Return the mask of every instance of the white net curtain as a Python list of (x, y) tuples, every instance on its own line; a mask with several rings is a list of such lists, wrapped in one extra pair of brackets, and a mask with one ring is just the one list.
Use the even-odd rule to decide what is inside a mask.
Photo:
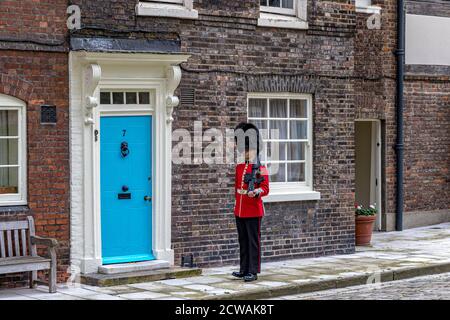
[(273, 98), (253, 98), (249, 100), (248, 118), (250, 122), (254, 123), (261, 131), (265, 142), (265, 149), (267, 150), (262, 157), (263, 161), (268, 167), (271, 174), (270, 178), (272, 182), (300, 182), (305, 181), (306, 146), (308, 138), (308, 124), (307, 101), (303, 99)]
[(18, 171), (19, 167), (18, 160), (18, 110), (0, 110), (0, 194), (11, 193), (18, 193)]

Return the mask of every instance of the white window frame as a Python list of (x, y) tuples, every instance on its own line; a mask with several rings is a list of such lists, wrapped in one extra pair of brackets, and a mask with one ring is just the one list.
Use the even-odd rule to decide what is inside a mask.
[[(19, 168), (18, 173), (18, 194), (0, 194), (0, 206), (23, 205), (27, 205), (27, 177), (26, 134), (26, 106), (24, 102), (16, 98), (4, 94), (0, 94), (0, 110), (14, 110), (18, 112), (18, 164)], [(0, 165), (0, 167), (5, 167), (5, 165)]]
[[(152, 2), (158, 2), (171, 3), (175, 3), (182, 4), (185, 2), (182, 0), (155, 0)], [(148, 2), (150, 2), (153, 0), (148, 0)]]
[(198, 19), (198, 11), (193, 8), (193, 0), (150, 0), (146, 1), (140, 1), (136, 6), (136, 14), (139, 16), (146, 16), (165, 17), (185, 19)]
[(307, 14), (307, 0), (294, 0), (294, 4), (293, 9), (271, 7), (269, 6), (264, 6), (260, 5), (260, 15), (258, 19), (257, 25), (263, 27), (275, 27), (279, 28), (300, 29), (308, 29)]
[[(260, 5), (260, 11), (284, 15), (289, 15), (294, 16), (296, 15), (296, 11), (298, 4), (296, 0), (293, 0), (293, 7), (292, 9), (288, 8), (277, 7)], [(280, 4), (282, 4), (282, 0), (280, 0)], [(269, 0), (265, 0), (267, 1)]]
[(355, 11), (359, 13), (378, 14), (382, 13), (381, 12), (381, 7), (372, 5), (372, 0), (355, 0)]
[(363, 7), (367, 7), (372, 5), (372, 0), (355, 0), (355, 6)]
[[(301, 182), (270, 182), (270, 194), (264, 198), (264, 202), (300, 201), (303, 200), (316, 200), (320, 199), (320, 193), (313, 190), (313, 127), (312, 96), (308, 94), (282, 93), (249, 93), (247, 96), (247, 118), (249, 122), (256, 120), (264, 120), (271, 121), (270, 114), (267, 114), (267, 117), (261, 118), (249, 117), (249, 99), (299, 99), (307, 101), (307, 134), (308, 134), (305, 152), (305, 181)], [(272, 119), (280, 120), (280, 118), (274, 118)], [(288, 115), (288, 119), (290, 119), (289, 114)]]

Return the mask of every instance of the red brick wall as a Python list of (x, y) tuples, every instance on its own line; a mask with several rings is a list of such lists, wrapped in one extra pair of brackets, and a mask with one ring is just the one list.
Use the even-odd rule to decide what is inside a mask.
[(441, 77), (442, 81), (437, 77), (426, 78), (409, 76), (411, 80), (406, 82), (405, 91), (405, 163), (405, 211), (428, 211), (450, 209), (450, 77)]
[(31, 39), (35, 40), (59, 42), (64, 40), (67, 31), (65, 26), (66, 16), (66, 11), (68, 4), (67, 0), (4, 0), (0, 2), (0, 39)]
[[(60, 53), (13, 51), (1, 51), (0, 68), (1, 79), (0, 86), (0, 93), (12, 95), (26, 102), (27, 106), (27, 153), (28, 169), (27, 180), (29, 214), (35, 217), (36, 231), (38, 235), (56, 238), (61, 243), (58, 251), (60, 279), (63, 279), (69, 260), (69, 148), (68, 87), (67, 53)], [(40, 104), (53, 104), (57, 106), (57, 114), (58, 120), (56, 125), (40, 125)], [(15, 208), (10, 208), (8, 216), (12, 216)], [(5, 208), (0, 208), (0, 215)]]
[[(444, 66), (406, 65), (405, 92), (405, 197), (405, 215), (412, 211), (424, 211), (424, 214), (433, 214), (433, 210), (450, 210), (450, 66)], [(410, 14), (430, 15), (450, 18), (450, 5), (449, 1), (434, 0), (430, 2), (411, 0), (406, 0), (406, 12)]]
[[(34, 216), (37, 235), (56, 238), (59, 242), (58, 255), (58, 276), (60, 281), (64, 281), (69, 261), (69, 191), (70, 187), (69, 174), (69, 125), (68, 102), (68, 55), (65, 24), (67, 1), (33, 0), (23, 1), (0, 1), (0, 80), (0, 93), (13, 96), (25, 101), (27, 110), (27, 180), (28, 204), (24, 206), (0, 207), (0, 219), (19, 219), (27, 215)], [(40, 120), (40, 107), (43, 103), (57, 106), (57, 125), (41, 125)], [(0, 286), (22, 285), (27, 276), (19, 274), (0, 276)]]

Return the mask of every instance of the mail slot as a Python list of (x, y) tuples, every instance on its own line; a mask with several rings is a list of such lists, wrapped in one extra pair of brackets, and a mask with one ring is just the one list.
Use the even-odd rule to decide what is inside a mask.
[(118, 195), (118, 199), (121, 200), (127, 199), (131, 199), (131, 193), (119, 193)]

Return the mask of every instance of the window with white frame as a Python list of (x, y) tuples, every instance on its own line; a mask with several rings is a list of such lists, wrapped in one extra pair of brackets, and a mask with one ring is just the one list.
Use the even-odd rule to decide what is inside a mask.
[(141, 0), (141, 2), (153, 2), (168, 3), (183, 4), (184, 2), (184, 0)]
[(264, 12), (265, 12), (288, 15), (295, 15), (296, 4), (296, 0), (260, 0), (260, 10)]
[(122, 91), (108, 91), (102, 90), (100, 93), (100, 104), (105, 105), (111, 105), (109, 104), (118, 105), (126, 104), (129, 105), (142, 105), (146, 104), (146, 105), (150, 104), (150, 93), (147, 91), (136, 91), (132, 90)]
[(0, 205), (17, 205), (26, 203), (26, 158), (25, 154), (26, 150), (25, 117), (25, 105), (19, 100), (6, 95), (0, 94)]
[(367, 7), (372, 5), (372, 1), (370, 0), (355, 0), (355, 5), (358, 7)]
[(272, 27), (296, 29), (308, 29), (307, 16), (307, 0), (260, 0), (260, 16), (258, 19), (258, 26), (265, 27)]
[(138, 16), (148, 16), (169, 17), (185, 19), (198, 19), (198, 11), (193, 8), (193, 0), (140, 0), (136, 7), (136, 12)]
[(376, 14), (380, 14), (381, 10), (381, 7), (373, 5), (372, 4), (372, 0), (355, 0), (355, 4), (356, 12), (365, 13)]
[(271, 190), (276, 191), (282, 189), (298, 192), (312, 191), (312, 100), (310, 95), (296, 94), (276, 94), (250, 94), (248, 98), (248, 121), (256, 125), (260, 130), (264, 140), (264, 149), (261, 155), (262, 164), (266, 164), (270, 174)]

